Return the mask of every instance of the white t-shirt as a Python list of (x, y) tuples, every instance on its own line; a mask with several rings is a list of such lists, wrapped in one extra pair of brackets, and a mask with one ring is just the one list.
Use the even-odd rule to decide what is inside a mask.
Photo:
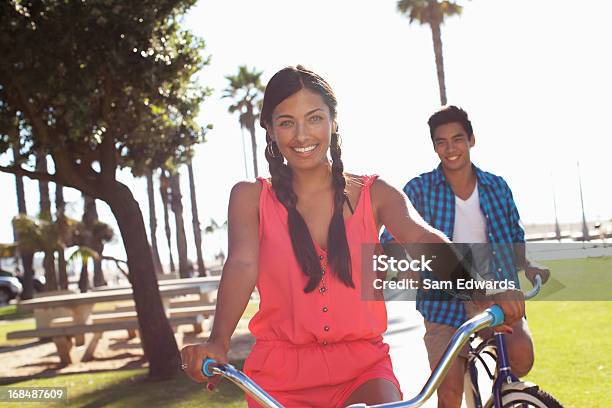
[(455, 195), (455, 214), (453, 234), (453, 242), (462, 243), (487, 243), (486, 219), (480, 208), (478, 189), (477, 182), (474, 190), (467, 200), (463, 200)]
[[(468, 246), (473, 260), (471, 273), (473, 277), (489, 280), (492, 279), (489, 269), (490, 253), (490, 249), (487, 244), (487, 228), (486, 219), (480, 207), (478, 188), (477, 183), (473, 192), (467, 200), (463, 200), (455, 195), (455, 216), (452, 242), (461, 243), (477, 244)], [(465, 246), (462, 250), (468, 250)]]

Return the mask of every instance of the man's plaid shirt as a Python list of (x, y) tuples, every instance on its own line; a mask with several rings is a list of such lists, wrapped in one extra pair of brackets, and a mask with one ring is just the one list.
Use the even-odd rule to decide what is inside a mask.
[[(510, 188), (502, 177), (481, 170), (474, 166), (477, 177), (480, 207), (486, 219), (488, 241), (492, 248), (492, 271), (498, 280), (514, 280), (518, 289), (517, 269), (514, 260), (513, 243), (524, 243), (524, 231), (520, 223), (520, 218)], [(446, 235), (452, 240), (455, 214), (455, 196), (439, 165), (436, 169), (410, 180), (403, 189), (412, 204), (426, 222)], [(417, 308), (427, 321), (459, 327), (467, 318), (463, 301), (441, 291), (425, 291), (419, 290), (417, 294)], [(393, 239), (391, 234), (385, 229), (381, 237), (381, 244)]]

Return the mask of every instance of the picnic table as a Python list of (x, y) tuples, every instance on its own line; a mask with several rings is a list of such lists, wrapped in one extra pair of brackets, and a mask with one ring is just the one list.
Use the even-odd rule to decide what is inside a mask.
[[(62, 316), (70, 315), (75, 323), (86, 323), (96, 303), (115, 302), (133, 299), (132, 287), (118, 289), (70, 294), (37, 298), (17, 303), (17, 311), (33, 311), (37, 328), (48, 327), (53, 319)], [(210, 279), (197, 282), (190, 282), (160, 285), (159, 290), (164, 308), (168, 311), (171, 298), (191, 294), (204, 294), (216, 290), (219, 281)]]
[[(61, 361), (66, 364), (72, 362), (69, 354), (72, 344), (71, 338), (74, 337), (76, 346), (85, 344), (85, 333), (92, 332), (96, 334), (87, 348), (84, 359), (91, 359), (96, 345), (104, 331), (123, 329), (135, 331), (138, 327), (135, 311), (125, 311), (117, 313), (110, 313), (102, 319), (92, 322), (92, 312), (95, 304), (105, 302), (119, 302), (133, 299), (133, 294), (131, 286), (126, 288), (43, 297), (24, 301), (17, 304), (17, 311), (33, 311), (36, 324), (36, 329), (8, 333), (6, 338), (51, 337), (56, 344)], [(182, 308), (175, 316), (171, 316), (170, 300), (175, 297), (196, 294), (202, 296), (214, 291), (218, 288), (219, 280), (207, 278), (194, 278), (189, 281), (184, 279), (179, 283), (159, 284), (159, 290), (164, 308), (171, 324), (192, 324), (201, 326), (203, 315), (207, 313), (211, 314), (214, 306), (207, 308)], [(59, 327), (53, 327), (53, 321), (69, 318)]]
[[(210, 283), (218, 286), (221, 276), (211, 276), (209, 277), (202, 277), (167, 279), (163, 279), (158, 280), (158, 286), (160, 287), (164, 286), (183, 285), (191, 284), (196, 285), (205, 285)], [(113, 286), (104, 286), (96, 287), (92, 288), (92, 291), (97, 292), (113, 290), (122, 289), (128, 289), (132, 286), (128, 284), (129, 285)]]

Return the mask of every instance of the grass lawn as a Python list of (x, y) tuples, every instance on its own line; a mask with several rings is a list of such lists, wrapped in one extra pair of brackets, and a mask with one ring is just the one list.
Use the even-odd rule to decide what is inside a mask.
[(12, 346), (16, 346), (21, 344), (30, 343), (34, 340), (32, 339), (25, 339), (7, 340), (5, 335), (9, 332), (21, 330), (29, 330), (35, 328), (35, 324), (33, 319), (28, 319), (24, 320), (17, 320), (19, 321), (6, 320), (4, 321), (0, 320), (0, 347)]
[[(32, 406), (83, 407), (91, 408), (102, 407), (167, 407), (186, 408), (190, 407), (227, 408), (247, 407), (242, 392), (228, 381), (221, 382), (217, 391), (210, 393), (202, 386), (193, 382), (182, 375), (173, 380), (164, 382), (151, 382), (145, 381), (146, 369), (122, 370), (99, 373), (73, 374), (26, 381), (9, 385), (13, 387), (67, 387), (68, 404), (60, 403), (55, 404), (47, 402), (27, 404)], [(2, 402), (1, 407), (23, 407), (23, 403), (6, 403)], [(242, 363), (235, 363), (240, 368)]]
[(532, 372), (528, 375), (527, 380), (535, 382), (562, 402), (565, 407), (612, 407), (612, 397), (610, 389), (612, 382), (612, 329), (609, 324), (612, 313), (612, 302), (546, 301), (534, 301), (527, 304), (527, 314), (536, 349), (536, 361)]
[[(537, 299), (552, 301), (612, 301), (612, 257), (600, 257), (598, 258), (591, 258), (560, 260), (551, 260), (539, 262), (551, 268), (551, 278), (542, 289)], [(521, 274), (521, 289), (526, 290), (532, 287), (524, 278), (524, 274)]]
[[(558, 260), (541, 262), (551, 269), (552, 277), (551, 282), (542, 288), (543, 299), (564, 299), (560, 301), (536, 300), (527, 302), (527, 317), (536, 348), (536, 360), (533, 370), (526, 379), (536, 383), (560, 400), (567, 407), (612, 407), (612, 395), (609, 390), (612, 383), (612, 328), (609, 323), (612, 316), (612, 301), (585, 301), (595, 299), (610, 298), (612, 293), (612, 257), (565, 260)], [(532, 285), (521, 282), (523, 288), (530, 288)]]
[(8, 332), (19, 330), (26, 330), (35, 328), (34, 320), (29, 318), (32, 318), (32, 313), (28, 311), (24, 312), (17, 312), (15, 305), (0, 306), (0, 347), (5, 346), (15, 346), (31, 342), (31, 339), (9, 340), (5, 339)]
[(0, 307), (0, 321), (7, 320), (11, 320), (22, 319), (32, 317), (32, 311), (22, 311), (18, 312), (16, 309), (16, 305), (8, 305)]

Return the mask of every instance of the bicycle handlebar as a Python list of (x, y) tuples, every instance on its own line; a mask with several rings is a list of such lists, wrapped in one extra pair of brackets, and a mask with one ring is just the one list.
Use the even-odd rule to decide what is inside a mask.
[(202, 372), (205, 376), (210, 377), (217, 375), (221, 375), (227, 378), (258, 402), (262, 407), (271, 408), (283, 408), (283, 406), (275, 400), (250, 378), (230, 364), (219, 364), (214, 360), (208, 357), (203, 363), (202, 368)]
[(535, 276), (535, 281), (536, 281), (532, 289), (526, 293), (524, 294), (525, 301), (534, 297), (540, 292), (542, 284), (542, 278), (539, 274)]

